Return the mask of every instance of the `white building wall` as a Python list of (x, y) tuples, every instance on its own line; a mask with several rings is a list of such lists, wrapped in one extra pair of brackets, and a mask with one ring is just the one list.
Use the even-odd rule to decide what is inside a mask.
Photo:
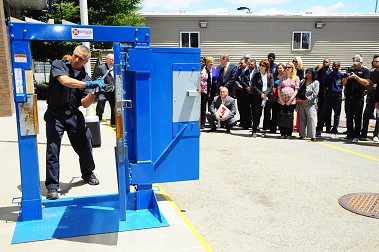
[[(379, 22), (379, 15), (367, 16), (290, 16), (264, 16), (242, 15), (237, 16), (215, 15), (211, 16), (197, 15), (166, 15), (146, 14), (146, 26), (151, 27), (151, 45), (155, 46), (174, 47), (180, 46), (180, 32), (200, 32), (200, 45), (202, 52), (202, 56), (214, 56), (217, 64), (219, 56), (224, 53), (229, 54), (233, 63), (237, 63), (242, 55), (249, 54), (258, 60), (266, 59), (268, 53), (272, 52), (276, 53), (276, 62), (288, 62), (295, 56), (302, 57), (305, 68), (321, 64), (324, 58), (328, 57), (333, 61), (341, 61), (341, 67), (350, 66), (352, 55), (356, 52), (362, 53), (366, 66), (370, 66), (373, 54), (379, 53), (379, 33), (375, 32)], [(312, 35), (312, 43), (311, 50), (305, 51), (292, 51), (292, 31), (310, 31)], [(207, 21), (207, 28), (200, 28), (199, 21)], [(315, 22), (321, 22), (326, 25), (322, 28), (315, 28)]]

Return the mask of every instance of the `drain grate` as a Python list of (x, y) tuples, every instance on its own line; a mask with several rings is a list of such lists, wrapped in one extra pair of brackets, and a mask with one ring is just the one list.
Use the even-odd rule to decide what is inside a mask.
[(363, 215), (368, 217), (377, 218), (379, 219), (379, 193), (352, 193), (354, 194), (349, 194), (344, 196), (340, 198), (339, 203), (342, 207), (348, 210), (357, 214)]

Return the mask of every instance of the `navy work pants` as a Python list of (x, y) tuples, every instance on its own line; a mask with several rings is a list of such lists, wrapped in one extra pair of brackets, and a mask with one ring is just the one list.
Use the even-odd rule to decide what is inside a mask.
[[(361, 133), (361, 137), (367, 137), (368, 129), (369, 125), (369, 121), (372, 115), (375, 110), (375, 97), (368, 97), (368, 99), (363, 115), (363, 123)], [(373, 133), (374, 136), (378, 136), (379, 130), (379, 119), (377, 116), (376, 119), (375, 129)]]
[(78, 154), (81, 172), (84, 178), (89, 178), (95, 168), (92, 152), (92, 136), (90, 131), (85, 122), (83, 114), (79, 110), (75, 111), (70, 115), (48, 109), (44, 116), (46, 123), (46, 135), (47, 139), (46, 154), (46, 179), (45, 184), (48, 189), (59, 189), (59, 169), (60, 171), (59, 158), (62, 138), (65, 130), (66, 131), (74, 151)]
[(342, 94), (327, 94), (326, 98), (323, 105), (319, 118), (316, 131), (319, 132), (321, 131), (325, 122), (329, 119), (330, 119), (332, 110), (334, 111), (334, 115), (333, 128), (331, 129), (331, 133), (336, 134), (338, 133), (338, 129), (340, 120), (341, 107), (342, 101)]
[(364, 99), (362, 95), (357, 95), (359, 96), (347, 97), (346, 96), (345, 105), (346, 120), (347, 132), (347, 138), (359, 138), (361, 129), (361, 125), (363, 109), (364, 105)]

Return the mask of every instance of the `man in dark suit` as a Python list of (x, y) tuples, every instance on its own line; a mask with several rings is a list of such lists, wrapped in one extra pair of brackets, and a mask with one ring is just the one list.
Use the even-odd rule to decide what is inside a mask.
[[(99, 121), (101, 121), (103, 115), (106, 102), (107, 101), (109, 102), (111, 109), (111, 120), (110, 122), (113, 127), (115, 124), (115, 105), (114, 84), (114, 80), (113, 71), (109, 71), (107, 75), (104, 78), (105, 87), (104, 90), (101, 90), (99, 95), (99, 99), (96, 108), (96, 114), (99, 118)], [(95, 79), (101, 77), (109, 70), (113, 68), (114, 62), (114, 55), (109, 53), (106, 57), (106, 63), (101, 65), (97, 68), (94, 71), (92, 78)]]
[(230, 63), (229, 60), (229, 56), (225, 54), (220, 56), (220, 62), (222, 66), (219, 72), (219, 87), (224, 86), (228, 88), (229, 92), (229, 96), (235, 98), (236, 92), (236, 81), (238, 74), (238, 69), (236, 65)]
[[(216, 121), (223, 122), (228, 132), (230, 132), (231, 128), (238, 123), (234, 117), (236, 113), (236, 109), (235, 102), (234, 98), (230, 97), (228, 94), (228, 89), (225, 87), (220, 87), (220, 95), (215, 97), (213, 101), (207, 116), (208, 121), (211, 127), (210, 132), (216, 131)], [(222, 106), (228, 109), (220, 109)]]

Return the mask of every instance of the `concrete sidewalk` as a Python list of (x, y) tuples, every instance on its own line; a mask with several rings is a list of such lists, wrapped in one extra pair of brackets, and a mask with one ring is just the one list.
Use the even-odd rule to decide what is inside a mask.
[[(15, 115), (11, 117), (0, 118), (1, 131), (0, 135), (1, 169), (0, 186), (0, 250), (9, 252), (18, 251), (22, 252), (29, 251), (84, 251), (88, 250), (93, 252), (102, 251), (206, 251), (206, 244), (178, 209), (161, 190), (160, 186), (154, 185), (160, 209), (170, 225), (169, 227), (84, 236), (71, 238), (50, 240), (11, 245), (12, 238), (20, 206), (12, 203), (12, 199), (21, 197), (20, 175), (16, 120)], [(81, 183), (78, 158), (69, 143), (67, 135), (64, 136), (61, 153), (60, 197), (68, 197), (117, 193), (117, 187), (116, 170), (114, 154), (115, 138), (115, 131), (104, 122), (100, 123), (102, 142), (102, 147), (93, 149), (96, 166), (95, 172), (100, 180), (100, 186), (92, 186)], [(45, 124), (43, 117), (46, 107), (46, 101), (38, 101), (40, 133), (37, 137), (41, 186), (41, 192), (44, 200), (47, 191), (44, 186), (45, 174), (45, 153), (46, 149)]]

